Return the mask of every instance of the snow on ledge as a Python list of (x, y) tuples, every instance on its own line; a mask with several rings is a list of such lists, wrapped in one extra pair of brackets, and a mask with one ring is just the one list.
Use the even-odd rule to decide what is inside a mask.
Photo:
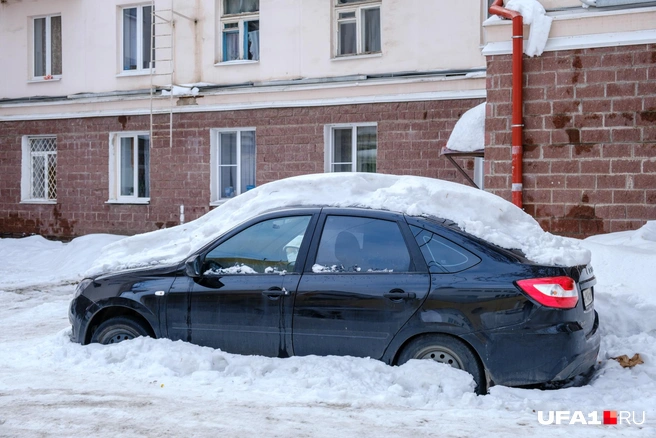
[(505, 3), (505, 8), (511, 10), (519, 12), (523, 17), (524, 24), (530, 25), (530, 32), (528, 42), (524, 48), (524, 53), (529, 56), (540, 56), (544, 51), (550, 31), (553, 18), (546, 15), (544, 7), (536, 0), (510, 0)]
[(363, 173), (331, 173), (299, 176), (268, 183), (231, 199), (207, 214), (192, 222), (123, 239), (104, 248), (93, 267), (87, 272), (87, 276), (125, 269), (181, 262), (195, 251), (241, 223), (276, 207), (324, 205), (335, 207), (360, 207), (400, 212), (413, 216), (426, 215), (453, 220), (464, 231), (508, 249), (520, 249), (534, 262), (552, 265), (574, 265), (587, 264), (590, 260), (590, 252), (580, 247), (578, 241), (544, 232), (533, 218), (512, 204), (495, 195), (463, 185), (430, 178)]
[(449, 150), (463, 152), (470, 152), (483, 150), (485, 147), (485, 114), (486, 102), (484, 102), (465, 112), (457, 122), (447, 142), (446, 147)]

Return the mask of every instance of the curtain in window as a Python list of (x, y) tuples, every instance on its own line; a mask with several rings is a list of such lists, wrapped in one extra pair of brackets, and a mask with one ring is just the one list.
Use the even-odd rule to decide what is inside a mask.
[(138, 197), (150, 197), (149, 190), (149, 136), (141, 135), (138, 138), (138, 189)]
[(61, 26), (61, 16), (51, 17), (51, 75), (62, 75), (62, 49)]
[(369, 9), (364, 9), (363, 13), (364, 21), (364, 53), (376, 52), (381, 52), (380, 12), (380, 8), (371, 8)]
[(153, 44), (151, 44), (152, 34), (152, 7), (150, 6), (143, 7), (142, 26), (142, 60), (142, 69), (150, 69), (150, 62), (154, 57), (154, 51)]
[(333, 130), (333, 172), (348, 172), (352, 171), (352, 140), (353, 128), (337, 128)]
[(46, 19), (44, 18), (34, 19), (34, 76), (46, 76)]
[(237, 180), (237, 132), (231, 132), (229, 133), (220, 133), (219, 167), (220, 179), (219, 183), (220, 197), (225, 198), (233, 197), (235, 195)]
[(241, 134), (241, 186), (240, 188), (242, 193), (255, 186), (256, 154), (255, 135), (255, 131), (243, 131)]
[(243, 23), (247, 31), (247, 52), (245, 55), (245, 59), (255, 60), (259, 60), (259, 20), (254, 20)]
[(357, 160), (356, 171), (361, 172), (376, 172), (377, 144), (377, 129), (374, 125), (367, 127), (357, 127)]
[(224, 14), (234, 14), (250, 12), (255, 12), (259, 11), (259, 0), (224, 0)]
[(123, 70), (137, 70), (137, 65), (137, 8), (130, 8), (128, 9), (123, 9)]
[(346, 22), (342, 23), (339, 23), (339, 55), (351, 54), (355, 54), (357, 50), (356, 29), (356, 22)]
[(133, 161), (134, 157), (133, 142), (133, 137), (120, 138), (120, 196), (134, 196), (134, 165)]
[(232, 31), (223, 33), (224, 43), (224, 61), (230, 61), (239, 59), (239, 32)]

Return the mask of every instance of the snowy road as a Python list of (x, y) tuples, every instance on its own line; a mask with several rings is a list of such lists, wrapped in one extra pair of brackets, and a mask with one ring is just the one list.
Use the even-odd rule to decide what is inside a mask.
[[(390, 367), (371, 359), (310, 357), (283, 359), (240, 356), (179, 342), (143, 338), (111, 346), (82, 346), (69, 342), (67, 312), (74, 288), (51, 276), (52, 286), (36, 287), (28, 266), (22, 274), (0, 268), (0, 341), (0, 437), (131, 437), (186, 436), (211, 437), (276, 436), (315, 437), (386, 436), (495, 437), (524, 436), (551, 437), (656, 437), (656, 299), (651, 295), (656, 278), (656, 238), (632, 239), (630, 235), (585, 241), (593, 253), (593, 261), (599, 280), (595, 305), (602, 318), (602, 344), (599, 367), (589, 385), (547, 391), (493, 387), (489, 396), (474, 396), (469, 375), (430, 361), (413, 361), (401, 367)], [(581, 411), (585, 416), (609, 410), (634, 412), (639, 423), (645, 414), (645, 424), (591, 425), (578, 424), (540, 425), (537, 411)], [(609, 357), (640, 352), (645, 363), (626, 370)], [(29, 256), (29, 244), (22, 255), (14, 240), (0, 239), (0, 266), (9, 266), (3, 259), (7, 245), (13, 245), (12, 259)], [(39, 252), (51, 251), (50, 258), (56, 261), (60, 247), (41, 242)]]

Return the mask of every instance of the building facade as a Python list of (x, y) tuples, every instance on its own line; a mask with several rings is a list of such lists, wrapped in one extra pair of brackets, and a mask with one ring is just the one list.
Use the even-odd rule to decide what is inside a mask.
[[(315, 172), (360, 171), (420, 175), (466, 183), (440, 153), (460, 115), (487, 99), (484, 189), (510, 198), (510, 27), (506, 21), (488, 20), (488, 1), (468, 0), (445, 5), (430, 0), (159, 0), (141, 3), (130, 1), (7, 0), (0, 3), (0, 56), (8, 65), (0, 82), (0, 234), (9, 235), (32, 233), (65, 238), (95, 232), (130, 234), (172, 226), (194, 219), (220, 203), (255, 186), (284, 177)], [(638, 227), (656, 216), (654, 203), (656, 151), (654, 127), (656, 59), (654, 27), (656, 8), (644, 5), (582, 10), (580, 1), (541, 1), (555, 21), (544, 55), (525, 59), (525, 143), (524, 206), (549, 231), (578, 236)], [(472, 176), (480, 161), (464, 158), (458, 161)]]

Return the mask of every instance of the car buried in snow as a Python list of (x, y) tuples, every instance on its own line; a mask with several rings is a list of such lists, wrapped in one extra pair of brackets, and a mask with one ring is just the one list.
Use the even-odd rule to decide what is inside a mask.
[(284, 357), (295, 355), (344, 355), (375, 358), (394, 366), (412, 359), (432, 359), (466, 371), (473, 376), (478, 393), (485, 393), (491, 385), (519, 386), (564, 381), (585, 372), (595, 364), (600, 343), (599, 320), (594, 307), (594, 275), (591, 265), (560, 266), (531, 262), (521, 251), (505, 249), (461, 230), (453, 221), (424, 215), (418, 216), (378, 209), (316, 205), (278, 208), (259, 214), (221, 234), (178, 263), (106, 273), (82, 280), (69, 309), (74, 342), (110, 344), (142, 336), (180, 340), (239, 354)]
[(491, 385), (519, 386), (564, 381), (587, 371), (595, 364), (600, 342), (599, 319), (594, 307), (595, 276), (589, 263), (591, 254), (576, 241), (546, 233), (533, 218), (498, 196), (465, 186), (428, 178), (373, 174), (332, 174), (298, 176), (265, 184), (233, 198), (197, 220), (180, 226), (125, 238), (105, 247), (87, 278), (79, 284), (69, 310), (73, 342), (110, 344), (142, 336), (186, 341), (232, 353), (278, 357), (320, 355), (371, 357), (396, 366), (413, 359), (432, 359), (466, 371), (474, 377), (477, 393), (485, 393)]

